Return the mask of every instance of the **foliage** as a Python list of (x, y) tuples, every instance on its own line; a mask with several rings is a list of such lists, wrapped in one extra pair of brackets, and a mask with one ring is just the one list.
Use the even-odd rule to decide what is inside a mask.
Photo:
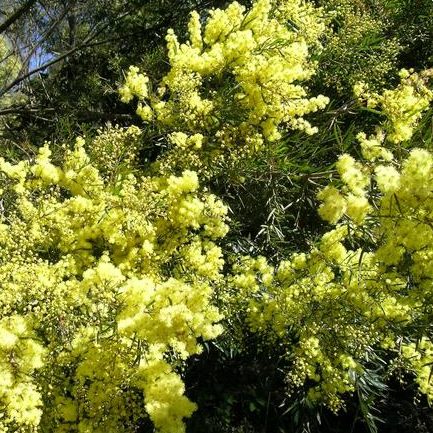
[(401, 43), (397, 35), (393, 34), (393, 22), (382, 9), (380, 14), (370, 1), (331, 0), (319, 2), (325, 9), (329, 24), (323, 51), (320, 55), (320, 68), (317, 80), (319, 86), (324, 86), (341, 97), (348, 97), (354, 85), (359, 81), (367, 81), (371, 87), (381, 88), (389, 81), (390, 77), (395, 76), (397, 71), (397, 58), (402, 49)]
[(5, 37), (1, 37), (0, 40), (0, 86), (2, 87), (11, 76), (14, 77), (18, 72), (20, 68), (20, 64), (19, 60), (11, 51), (9, 41)]

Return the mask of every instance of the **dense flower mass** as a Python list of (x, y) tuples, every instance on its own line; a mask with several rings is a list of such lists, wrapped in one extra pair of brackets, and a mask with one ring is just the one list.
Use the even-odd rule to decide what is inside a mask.
[(401, 82), (397, 88), (393, 89), (389, 89), (380, 94), (376, 92), (369, 92), (368, 87), (363, 83), (358, 83), (355, 87), (355, 92), (357, 96), (367, 100), (369, 108), (380, 108), (387, 119), (384, 128), (387, 133), (387, 138), (390, 142), (395, 144), (409, 140), (412, 136), (415, 125), (421, 117), (422, 113), (428, 109), (430, 104), (433, 99), (433, 91), (428, 87), (428, 83), (433, 74), (433, 70), (430, 69), (418, 74), (413, 71), (402, 70), (400, 73)]
[[(416, 129), (433, 102), (432, 71), (401, 70), (398, 86), (379, 91), (373, 81), (354, 86), (358, 103), (321, 114), (345, 151), (322, 172), (292, 174), (288, 152), (291, 137), (303, 137), (299, 147), (313, 147), (314, 158), (327, 143), (306, 141), (317, 131), (307, 117), (329, 104), (326, 95), (310, 96), (306, 82), (316, 73), (324, 43), (343, 50), (343, 36), (330, 37), (328, 11), (303, 0), (255, 0), (249, 9), (235, 1), (223, 9), (211, 9), (205, 19), (193, 11), (189, 19), (187, 40), (182, 43), (172, 29), (165, 35), (169, 70), (158, 83), (131, 65), (119, 90), (122, 102), (135, 101), (143, 126), (110, 126), (95, 130), (93, 138), (78, 137), (72, 145), (56, 146), (46, 143), (33, 155), (21, 160), (0, 158), (0, 433), (129, 433), (154, 430), (160, 433), (185, 433), (185, 421), (197, 409), (183, 374), (206, 347), (209, 359), (213, 354), (207, 341), (218, 338), (243, 355), (248, 344), (258, 344), (257, 357), (268, 348), (280, 350), (284, 390), (276, 392), (289, 402), (295, 394), (309, 408), (323, 404), (336, 413), (366, 376), (376, 352), (386, 353), (384, 376), (400, 368), (408, 372), (431, 403), (433, 396), (433, 346), (431, 327), (433, 320), (433, 153), (421, 139), (415, 143)], [(301, 248), (289, 244), (275, 260), (253, 235), (254, 230), (231, 219), (234, 235), (223, 241), (229, 230), (231, 204), (249, 195), (254, 203), (271, 202), (280, 191), (278, 182), (283, 176), (286, 195), (292, 195), (296, 178), (314, 186), (312, 196), (301, 190), (315, 212), (312, 224), (320, 227)], [(225, 170), (237, 168), (270, 150), (262, 193), (243, 186), (247, 170), (239, 172), (237, 187), (223, 185)], [(363, 127), (347, 133), (349, 145), (338, 138), (340, 118), (355, 107), (368, 116)], [(361, 13), (347, 0), (332, 0), (342, 6), (331, 16), (344, 16), (343, 27), (351, 25)], [(275, 212), (289, 212), (303, 200), (292, 196), (287, 206), (274, 207), (265, 221), (257, 219), (263, 231)], [(373, 20), (356, 27), (346, 40), (364, 38), (364, 32), (379, 25)], [(266, 377), (266, 423), (273, 392)], [(241, 206), (249, 219), (262, 211)], [(0, 57), (5, 53), (6, 41), (0, 38)], [(229, 208), (213, 191), (231, 200)], [(225, 404), (232, 405), (231, 396), (223, 394)], [(370, 117), (379, 119), (374, 130)], [(0, 69), (0, 85), (6, 79)], [(322, 181), (318, 194), (315, 180)]]
[(128, 102), (137, 96), (138, 102), (137, 114), (146, 122), (154, 121), (165, 130), (172, 133), (168, 136), (170, 150), (160, 162), (160, 170), (171, 171), (177, 167), (188, 167), (206, 173), (230, 161), (238, 160), (261, 149), (265, 142), (279, 140), (283, 128), (299, 129), (313, 135), (317, 130), (303, 116), (323, 108), (329, 103), (326, 96), (308, 97), (305, 83), (314, 73), (317, 65), (310, 57), (310, 49), (319, 43), (319, 38), (325, 28), (319, 10), (300, 0), (256, 0), (249, 11), (235, 1), (224, 10), (216, 9), (210, 11), (210, 16), (203, 26), (197, 13), (192, 13), (189, 24), (189, 40), (182, 44), (171, 29), (166, 37), (170, 70), (162, 80), (156, 92), (150, 93), (148, 76), (138, 72), (136, 67), (130, 67), (120, 93), (123, 101)]
[[(220, 249), (214, 242), (228, 231), (225, 222), (226, 209), (213, 195), (200, 193), (196, 174), (187, 170), (179, 177), (137, 177), (131, 174), (105, 180), (87, 156), (82, 139), (78, 139), (74, 149), (67, 152), (61, 167), (51, 163), (49, 146), (42, 147), (34, 163), (22, 162), (15, 165), (0, 160), (4, 207), (0, 229), (0, 260), (2, 296), (0, 302), (1, 406), (5, 408), (0, 422), (2, 431), (78, 431), (83, 432), (134, 431), (145, 410), (160, 432), (183, 431), (182, 418), (190, 415), (195, 407), (184, 395), (184, 385), (174, 369), (175, 362), (201, 351), (198, 339), (211, 339), (220, 333), (218, 310), (210, 304), (214, 284), (221, 278), (222, 258)], [(107, 139), (103, 134), (94, 144)], [(114, 130), (113, 141), (121, 133)]]
[[(400, 176), (395, 167), (396, 162), (393, 151), (398, 150), (398, 146), (410, 139), (417, 124), (423, 113), (428, 109), (433, 98), (433, 93), (427, 85), (431, 74), (431, 70), (418, 74), (403, 70), (400, 75), (402, 79), (397, 88), (392, 90), (386, 90), (381, 94), (367, 92), (361, 97), (366, 100), (369, 107), (375, 107), (380, 104), (386, 120), (370, 137), (361, 132), (357, 136), (365, 163), (355, 161), (350, 155), (344, 154), (337, 160), (336, 167), (343, 185), (342, 189), (336, 189), (334, 185), (329, 185), (321, 191), (318, 196), (323, 202), (318, 209), (322, 218), (332, 223), (336, 223), (345, 215), (358, 224), (362, 223), (371, 209), (367, 196), (371, 185), (371, 175), (377, 185), (380, 192), (392, 194), (396, 192), (400, 184)], [(364, 87), (362, 83), (357, 86), (355, 90), (359, 95)]]
[[(265, 258), (242, 258), (234, 268), (234, 275), (229, 281), (226, 300), (229, 311), (241, 311), (251, 330), (285, 343), (293, 358), (292, 368), (286, 376), (290, 387), (300, 387), (310, 382), (308, 396), (311, 401), (322, 401), (335, 411), (343, 404), (342, 394), (354, 390), (357, 376), (362, 375), (372, 347), (399, 349), (406, 367), (415, 373), (422, 392), (431, 397), (433, 391), (430, 372), (431, 344), (427, 327), (431, 324), (433, 235), (431, 220), (433, 213), (433, 155), (425, 149), (415, 148), (400, 158), (389, 149), (410, 136), (421, 111), (426, 109), (432, 94), (423, 82), (418, 94), (409, 89), (419, 78), (415, 74), (408, 83), (405, 73), (402, 85), (375, 97), (386, 107), (395, 107), (386, 112), (385, 130), (378, 128), (375, 135), (368, 139), (364, 133), (358, 135), (365, 161), (357, 161), (348, 154), (341, 155), (336, 165), (342, 186), (328, 185), (317, 195), (322, 202), (318, 214), (336, 227), (323, 235), (319, 243), (308, 254), (296, 253), (275, 267), (268, 264)], [(404, 94), (411, 94), (412, 111), (409, 117), (402, 100), (402, 88)], [(409, 129), (405, 135), (396, 135), (396, 126), (405, 123)], [(421, 327), (421, 335), (413, 335), (413, 327)]]
[[(426, 368), (431, 355), (431, 343), (427, 335), (422, 337), (424, 342), (421, 346), (411, 342), (411, 331), (416, 324), (431, 323), (432, 284), (433, 230), (431, 224), (433, 201), (431, 186), (433, 175), (433, 156), (427, 150), (413, 149), (402, 163), (400, 170), (390, 166), (377, 165), (375, 175), (380, 195), (371, 207), (367, 201), (361, 212), (362, 217), (368, 214), (369, 220), (360, 225), (365, 218), (353, 219), (349, 208), (341, 210), (351, 218), (325, 234), (318, 245), (307, 254), (294, 254), (289, 260), (283, 261), (275, 268), (269, 265), (264, 258), (244, 258), (234, 267), (235, 275), (230, 279), (227, 306), (242, 311), (252, 331), (286, 342), (294, 353), (293, 369), (287, 374), (290, 387), (312, 383), (308, 396), (313, 401), (321, 400), (335, 410), (342, 404), (341, 395), (354, 389), (356, 375), (361, 374), (372, 344), (394, 349), (403, 340), (403, 355), (410, 363), (410, 367), (417, 375), (421, 390), (431, 397), (432, 388)], [(327, 190), (324, 199), (331, 201), (330, 211), (335, 209), (339, 190)], [(370, 230), (370, 250), (350, 248), (350, 244), (365, 244), (365, 229)], [(353, 160), (347, 158), (346, 173), (353, 171)], [(298, 344), (290, 346), (294, 334)], [(335, 223), (337, 214), (333, 214), (331, 222)]]

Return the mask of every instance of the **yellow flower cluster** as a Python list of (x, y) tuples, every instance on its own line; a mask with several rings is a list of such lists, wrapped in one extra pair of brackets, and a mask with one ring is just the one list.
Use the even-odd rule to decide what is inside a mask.
[(287, 21), (294, 27), (296, 31), (302, 34), (309, 46), (318, 45), (318, 48), (321, 48), (320, 39), (327, 30), (326, 25), (327, 23), (323, 17), (325, 14), (323, 9), (315, 7), (309, 2), (293, 0), (276, 1), (277, 7), (274, 13), (277, 19), (281, 22)]
[(365, 276), (365, 270), (358, 271), (361, 251), (347, 251), (341, 241), (347, 233), (346, 227), (340, 227), (323, 238), (319, 248), (307, 254), (295, 254), (289, 260), (283, 261), (275, 268), (268, 265), (263, 258), (245, 258), (234, 270), (234, 274), (229, 283), (231, 291), (227, 304), (231, 303), (233, 311), (241, 311), (252, 330), (262, 335), (269, 345), (278, 342), (286, 346), (293, 367), (286, 373), (290, 391), (309, 382), (308, 396), (311, 401), (324, 403), (333, 410), (338, 410), (343, 403), (341, 395), (354, 389), (353, 375), (362, 371), (360, 362), (368, 345), (375, 341), (377, 332), (372, 324), (374, 320), (353, 312), (362, 308), (370, 312), (378, 320), (381, 310), (374, 304), (380, 300), (369, 296), (369, 292), (375, 293), (376, 283), (366, 287), (360, 278)]
[(385, 138), (385, 134), (382, 129), (378, 128), (375, 133), (375, 134), (369, 137), (363, 132), (357, 134), (357, 138), (360, 144), (363, 158), (369, 161), (374, 161), (378, 159), (382, 159), (386, 161), (392, 160), (393, 154), (387, 149), (383, 146)]
[(353, 159), (350, 155), (344, 154), (338, 160), (336, 164), (337, 170), (344, 185), (340, 190), (331, 185), (329, 185), (319, 192), (318, 198), (324, 202), (318, 208), (319, 216), (333, 224), (337, 223), (345, 214), (353, 221), (358, 224), (362, 223), (370, 210), (370, 206), (366, 195), (367, 189), (370, 184), (370, 178), (364, 167)]
[(381, 94), (368, 91), (368, 87), (363, 83), (359, 83), (354, 87), (355, 95), (367, 101), (370, 108), (374, 108), (379, 107), (383, 113), (387, 118), (384, 128), (387, 134), (387, 139), (393, 144), (407, 141), (412, 137), (414, 128), (424, 112), (433, 100), (433, 92), (428, 86), (428, 82), (431, 78), (433, 74), (433, 69), (422, 71), (419, 74), (412, 71), (403, 70), (400, 72), (401, 82), (396, 89), (386, 90)]
[(301, 129), (310, 134), (317, 132), (303, 116), (325, 107), (329, 101), (325, 96), (309, 97), (303, 83), (315, 73), (316, 64), (310, 59), (309, 44), (317, 44), (324, 27), (319, 11), (299, 0), (256, 0), (249, 11), (235, 1), (224, 10), (214, 9), (202, 28), (198, 14), (193, 12), (188, 27), (190, 40), (181, 44), (171, 29), (166, 36), (169, 61), (171, 68), (154, 94), (149, 92), (148, 77), (139, 73), (136, 67), (131, 68), (120, 91), (123, 100), (127, 102), (134, 96), (138, 97), (138, 114), (146, 121), (155, 120), (169, 135), (170, 151), (165, 156), (169, 161), (162, 162), (159, 169), (192, 168), (204, 173), (222, 166), (228, 161), (238, 160), (260, 149), (266, 141), (279, 140), (283, 128)]
[(403, 47), (397, 36), (393, 36), (389, 25), (391, 21), (386, 15), (384, 6), (380, 9), (372, 7), (363, 1), (345, 0), (318, 0), (316, 3), (322, 6), (324, 16), (328, 25), (323, 40), (323, 49), (320, 55), (320, 67), (318, 71), (318, 82), (343, 97), (351, 92), (354, 85), (361, 80), (373, 89), (380, 89), (389, 82), (389, 77), (396, 73), (397, 58)]
[(433, 382), (432, 377), (433, 355), (433, 342), (425, 337), (416, 343), (407, 343), (402, 345), (402, 355), (404, 360), (409, 364), (409, 368), (415, 373), (417, 382), (418, 382), (420, 391), (425, 394), (431, 403), (433, 400)]
[[(331, 185), (320, 192), (319, 196), (324, 202), (318, 212), (335, 227), (323, 235), (319, 243), (306, 254), (294, 254), (274, 267), (269, 265), (264, 258), (242, 258), (234, 268), (234, 275), (229, 279), (226, 297), (227, 314), (240, 314), (251, 330), (264, 336), (264, 341), (286, 345), (293, 366), (287, 375), (290, 388), (305, 386), (308, 382), (308, 398), (314, 402), (323, 402), (335, 411), (343, 404), (342, 394), (353, 391), (358, 376), (363, 374), (363, 366), (368, 358), (368, 351), (377, 346), (393, 350), (399, 340), (409, 341), (403, 348), (403, 358), (408, 359), (408, 368), (414, 371), (421, 390), (431, 398), (432, 392), (430, 364), (433, 344), (428, 333), (431, 320), (433, 265), (433, 192), (431, 187), (433, 176), (433, 154), (428, 150), (415, 148), (399, 159), (383, 146), (384, 138), (383, 129), (378, 129), (376, 135), (368, 138), (363, 134), (359, 135), (363, 153), (367, 161), (361, 162), (346, 154), (340, 157), (336, 165), (342, 184), (339, 188)], [(419, 346), (412, 344), (414, 324), (426, 329)], [(337, 224), (345, 215), (349, 217)]]
[(182, 418), (191, 416), (197, 406), (188, 400), (184, 395), (185, 388), (179, 376), (175, 374), (169, 364), (159, 357), (147, 359), (139, 365), (136, 384), (143, 389), (147, 401), (146, 406), (146, 411), (150, 416), (157, 430), (162, 433), (181, 432), (185, 432), (185, 427), (182, 422)]
[(137, 165), (137, 157), (140, 146), (141, 131), (137, 126), (132, 126), (125, 128), (114, 126), (103, 130), (99, 130), (97, 136), (93, 139), (88, 147), (88, 154), (93, 164), (104, 177), (109, 177), (113, 179), (120, 175), (124, 175), (128, 172), (132, 171)]
[(365, 85), (361, 83), (356, 86), (355, 92), (367, 100), (367, 106), (374, 107), (380, 105), (386, 118), (384, 124), (377, 128), (374, 134), (368, 137), (365, 133), (358, 133), (357, 138), (361, 146), (361, 153), (366, 162), (362, 163), (354, 160), (350, 155), (344, 154), (337, 160), (336, 167), (343, 185), (340, 189), (330, 184), (318, 193), (318, 198), (323, 202), (319, 207), (319, 213), (322, 218), (334, 225), (345, 215), (358, 225), (363, 223), (371, 208), (368, 197), (372, 177), (382, 193), (392, 193), (396, 191), (400, 183), (400, 175), (392, 164), (395, 164), (393, 152), (385, 147), (395, 148), (396, 144), (409, 140), (422, 114), (428, 107), (433, 98), (433, 91), (427, 87), (428, 81), (432, 74), (431, 69), (418, 74), (402, 70), (401, 75), (401, 83), (394, 90), (385, 90), (382, 94), (366, 93)]
[[(0, 431), (7, 432), (16, 426), (23, 429), (13, 431), (27, 431), (35, 429), (39, 424), (42, 413), (42, 398), (38, 391), (38, 384), (32, 377), (35, 371), (44, 366), (44, 350), (32, 331), (32, 327), (29, 319), (17, 314), (0, 319), (0, 399), (2, 406), (0, 424)], [(5, 412), (3, 406), (7, 408)]]
[[(146, 413), (159, 431), (166, 433), (184, 432), (183, 418), (191, 415), (195, 407), (184, 394), (184, 384), (172, 366), (201, 350), (199, 340), (214, 338), (221, 332), (219, 311), (211, 303), (215, 284), (221, 280), (222, 252), (215, 242), (227, 233), (226, 207), (211, 194), (200, 192), (197, 174), (187, 170), (180, 176), (138, 177), (129, 171), (113, 171), (123, 159), (132, 164), (126, 143), (137, 140), (138, 130), (134, 128), (123, 130), (115, 128), (99, 135), (88, 147), (101, 154), (94, 165), (85, 150), (85, 140), (80, 138), (72, 150), (66, 151), (62, 165), (52, 163), (49, 145), (42, 147), (34, 161), (12, 164), (0, 159), (0, 176), (4, 209), (0, 217), (0, 284), (2, 291), (0, 302), (0, 406), (4, 409), (0, 423), (2, 431), (33, 432), (43, 431), (78, 432), (136, 431), (136, 426)], [(107, 155), (108, 169), (101, 164), (104, 151)], [(109, 149), (110, 135), (119, 148)]]
[(121, 86), (119, 90), (119, 93), (121, 97), (121, 101), (126, 103), (131, 101), (135, 97), (142, 99), (146, 98), (148, 95), (148, 86), (149, 78), (144, 75), (139, 73), (139, 69), (131, 65), (125, 78), (126, 80), (125, 85)]

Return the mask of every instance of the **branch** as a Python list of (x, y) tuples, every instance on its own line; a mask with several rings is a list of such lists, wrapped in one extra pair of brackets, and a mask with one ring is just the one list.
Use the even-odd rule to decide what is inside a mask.
[[(44, 70), (53, 65), (68, 57), (78, 51), (92, 46), (91, 41), (99, 35), (103, 31), (108, 28), (111, 23), (107, 23), (107, 24), (103, 26), (97, 31), (93, 34), (89, 33), (80, 45), (74, 47), (50, 61), (18, 77), (4, 88), (0, 90), (0, 97), (1, 97), (18, 84), (33, 75)], [(120, 20), (130, 14), (130, 10), (120, 16), (119, 19)]]
[[(96, 121), (100, 120), (109, 121), (124, 121), (126, 120), (131, 121), (135, 118), (133, 115), (126, 113), (121, 113), (86, 110), (80, 110), (74, 113), (80, 121)], [(25, 115), (38, 118), (49, 121), (53, 121), (53, 119), (45, 119), (40, 116), (43, 115), (56, 112), (56, 108), (44, 107), (38, 107), (17, 106), (1, 109), (0, 110), (0, 116), (12, 115), (15, 114), (25, 116)]]
[(28, 78), (36, 73), (40, 72), (64, 59), (80, 49), (87, 47), (82, 45), (72, 49), (52, 60), (46, 63), (41, 66), (34, 69), (17, 78), (4, 88), (5, 89), (0, 90), (0, 97), (7, 93), (11, 89), (21, 82)]
[(31, 58), (36, 51), (38, 47), (42, 45), (42, 43), (48, 39), (54, 31), (58, 25), (59, 25), (66, 15), (68, 11), (66, 8), (61, 15), (56, 19), (50, 27), (40, 39), (35, 44), (27, 55), (25, 60), (22, 63), (22, 67), (19, 75), (23, 74), (25, 69), (29, 63)]
[(55, 111), (55, 109), (53, 108), (34, 107), (20, 106), (13, 106), (6, 108), (0, 109), (0, 116), (14, 114), (31, 114), (43, 111), (43, 112), (50, 111)]
[(19, 8), (8, 18), (1, 24), (0, 25), (0, 34), (4, 32), (7, 29), (33, 6), (37, 1), (38, 0), (29, 0), (25, 3)]
[(82, 111), (77, 111), (76, 115), (79, 121), (96, 121), (100, 120), (109, 121), (127, 121), (131, 122), (134, 118), (134, 116), (130, 114), (122, 113), (104, 112), (98, 111), (84, 110)]

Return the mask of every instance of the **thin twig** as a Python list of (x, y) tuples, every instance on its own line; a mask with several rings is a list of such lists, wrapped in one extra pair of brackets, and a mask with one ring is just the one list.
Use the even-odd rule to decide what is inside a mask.
[[(95, 29), (92, 29), (80, 45), (74, 47), (67, 51), (63, 54), (40, 66), (31, 70), (23, 75), (19, 76), (8, 85), (0, 91), (0, 97), (7, 93), (7, 92), (20, 83), (31, 76), (46, 69), (51, 66), (61, 61), (70, 56), (76, 52), (84, 49), (93, 46), (91, 42), (96, 37), (104, 30), (109, 27), (110, 23), (107, 23), (99, 29), (99, 30), (92, 34), (90, 33)], [(120, 20), (131, 13), (128, 11), (120, 16), (119, 19)]]
[(0, 34), (4, 32), (6, 30), (16, 21), (32, 7), (37, 1), (38, 0), (29, 0), (19, 8), (8, 18), (1, 24), (0, 25)]

